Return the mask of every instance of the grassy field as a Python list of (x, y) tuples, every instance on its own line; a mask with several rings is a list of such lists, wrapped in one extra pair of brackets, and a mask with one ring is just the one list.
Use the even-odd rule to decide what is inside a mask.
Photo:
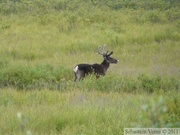
[[(180, 95), (179, 93), (171, 92), (161, 93), (164, 102), (159, 101), (160, 94), (150, 94), (144, 93), (132, 94), (111, 92), (109, 93), (104, 93), (96, 91), (87, 92), (83, 91), (72, 91), (64, 92), (44, 90), (42, 91), (18, 91), (11, 89), (5, 89), (0, 92), (1, 103), (0, 101), (1, 108), (0, 115), (1, 122), (0, 125), (1, 128), (0, 133), (4, 135), (5, 134), (43, 134), (47, 135), (52, 134), (61, 134), (65, 135), (72, 134), (70, 135), (85, 134), (90, 135), (95, 134), (102, 135), (107, 134), (114, 135), (123, 134), (123, 128), (126, 127), (176, 127), (180, 126), (175, 124), (179, 119), (179, 111), (180, 103), (178, 99)], [(150, 109), (144, 110), (144, 108), (148, 108), (149, 105)], [(168, 110), (163, 112), (164, 108)], [(155, 118), (155, 124), (153, 123)]]
[[(126, 0), (93, 0), (89, 1), (83, 0), (68, 1), (62, 0), (37, 0), (28, 1), (26, 0), (17, 0), (11, 1), (5, 0), (0, 2), (0, 109), (0, 134), (90, 134), (116, 134), (123, 134), (123, 127), (179, 127), (180, 115), (179, 105), (180, 87), (180, 4), (177, 0), (168, 1), (164, 0), (152, 1), (134, 0), (136, 1)], [(113, 57), (120, 60), (117, 65), (111, 65), (106, 76), (96, 80), (94, 76), (89, 76), (81, 82), (73, 83), (74, 75), (72, 70), (75, 65), (79, 63), (101, 63), (103, 59), (97, 52), (97, 46), (107, 44), (107, 50), (114, 51)], [(157, 112), (152, 108), (159, 108)], [(153, 121), (154, 117), (157, 121)]]

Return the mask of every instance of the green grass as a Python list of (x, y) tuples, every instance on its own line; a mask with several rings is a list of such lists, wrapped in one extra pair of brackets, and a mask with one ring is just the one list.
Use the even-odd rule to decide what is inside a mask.
[[(96, 91), (87, 92), (78, 90), (64, 93), (57, 91), (51, 91), (47, 90), (39, 91), (19, 91), (12, 89), (5, 89), (0, 91), (0, 103), (1, 107), (0, 116), (1, 121), (0, 126), (0, 134), (25, 134), (28, 130), (33, 134), (89, 134), (123, 134), (123, 127), (132, 127), (140, 125), (144, 125), (148, 124), (151, 117), (147, 117), (141, 121), (142, 106), (148, 104), (152, 101), (156, 101), (159, 97), (159, 94), (151, 94), (151, 95), (144, 93), (132, 94), (111, 92), (109, 93), (103, 93)], [(161, 94), (169, 111), (169, 114), (173, 114), (176, 120), (177, 120), (179, 113), (178, 109), (179, 107), (179, 103), (175, 103), (174, 100), (178, 101), (179, 93), (171, 92), (161, 93)], [(167, 114), (161, 115), (161, 117), (169, 117)], [(160, 116), (159, 112), (154, 112)], [(173, 121), (169, 118), (168, 118), (169, 122)]]
[[(109, 51), (114, 50), (113, 58), (114, 57), (120, 60), (119, 64), (111, 66), (108, 72), (127, 78), (137, 78), (141, 74), (147, 74), (164, 77), (176, 78), (180, 78), (179, 69), (179, 30), (175, 24), (145, 24), (141, 25), (137, 24), (123, 24), (122, 28), (124, 32), (120, 33), (115, 31), (107, 24), (99, 25), (101, 24), (93, 24), (90, 26), (84, 26), (73, 29), (71, 32), (59, 32), (56, 25), (42, 25), (35, 21), (36, 22), (25, 22), (26, 25), (19, 25), (15, 23), (9, 28), (1, 32), (1, 51), (0, 49), (1, 56), (0, 61), (2, 64), (1, 76), (8, 72), (10, 80), (13, 76), (12, 69), (22, 72), (17, 69), (35, 69), (37, 73), (39, 72), (36, 66), (47, 65), (55, 69), (62, 67), (69, 71), (61, 77), (68, 81), (73, 79), (73, 75), (72, 68), (78, 63), (99, 63), (102, 61), (102, 57), (97, 54), (97, 46), (106, 43)], [(56, 81), (59, 81), (60, 75), (53, 75), (52, 71), (52, 76), (54, 76)], [(23, 21), (24, 18), (14, 18), (18, 21)], [(42, 79), (48, 78), (48, 74), (45, 74)], [(34, 79), (33, 77), (28, 79)], [(9, 19), (6, 18), (2, 20)], [(13, 15), (13, 17), (17, 15)]]
[[(152, 1), (132, 0), (104, 0), (94, 1), (78, 0), (72, 1), (56, 0), (52, 1), (34, 0), (30, 1), (25, 0), (9, 1), (0, 1), (0, 109), (0, 134), (90, 134), (123, 134), (123, 127), (134, 127), (139, 126), (148, 127), (167, 127), (168, 124), (174, 127), (178, 127), (177, 121), (179, 121), (179, 102), (178, 100), (180, 84), (180, 24), (180, 18), (179, 1), (175, 0), (168, 2), (164, 0)], [(118, 65), (111, 65), (105, 77), (97, 79), (93, 76), (89, 76), (81, 82), (74, 83), (74, 75), (72, 70), (75, 65), (79, 63), (101, 63), (103, 59), (97, 52), (97, 46), (107, 44), (107, 50), (114, 51), (113, 57), (119, 59)], [(155, 117), (148, 113), (149, 109), (153, 112), (153, 108), (160, 107), (150, 102), (157, 102), (161, 94), (168, 112), (161, 112), (162, 108), (159, 109), (157, 121), (153, 125), (152, 118)], [(148, 109), (140, 110), (143, 104), (150, 107)]]

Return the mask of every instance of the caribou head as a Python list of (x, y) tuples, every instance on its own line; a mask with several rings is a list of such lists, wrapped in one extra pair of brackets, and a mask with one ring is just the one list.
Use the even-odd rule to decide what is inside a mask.
[[(105, 52), (106, 48), (106, 43), (103, 47), (103, 50), (102, 47), (103, 46), (99, 46), (98, 49), (98, 54), (102, 55), (105, 61), (109, 63), (110, 65), (110, 63), (115, 64), (117, 64), (119, 60), (118, 60), (114, 58), (110, 57), (113, 53), (113, 51), (108, 54), (108, 52), (109, 51)], [(101, 50), (103, 51), (101, 52), (100, 53)]]

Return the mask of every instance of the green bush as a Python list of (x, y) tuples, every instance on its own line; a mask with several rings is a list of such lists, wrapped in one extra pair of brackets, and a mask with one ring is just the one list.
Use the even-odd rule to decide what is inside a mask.
[[(146, 121), (146, 124), (140, 126), (142, 127), (146, 127), (163, 128), (176, 128), (180, 126), (179, 109), (179, 104), (177, 100), (177, 97), (172, 97), (172, 101), (169, 101), (169, 99), (165, 99), (161, 96), (159, 99), (155, 100), (155, 99), (153, 100), (149, 103), (142, 106), (142, 111), (140, 115), (140, 121)], [(176, 102), (171, 102), (174, 101)], [(176, 107), (173, 107), (174, 106)]]
[(138, 79), (140, 82), (143, 90), (147, 91), (148, 92), (153, 92), (157, 90), (160, 90), (161, 88), (161, 78), (159, 76), (155, 77), (151, 77), (147, 75), (143, 74), (139, 76)]
[[(166, 99), (165, 103), (167, 107), (167, 111), (168, 115), (166, 118), (166, 122), (177, 123), (175, 122), (180, 121), (180, 118), (179, 119), (180, 113), (180, 101), (177, 93), (177, 96), (172, 96), (174, 97), (168, 98)], [(179, 128), (180, 126), (180, 122), (179, 123)]]
[[(1, 77), (0, 81), (1, 87), (14, 87), (20, 89), (37, 89), (42, 88), (57, 89), (61, 89), (64, 84), (64, 80), (66, 80), (70, 78), (71, 76), (71, 74), (69, 74), (69, 69), (67, 69), (63, 67), (56, 68), (51, 65), (38, 65), (34, 67), (32, 67), (18, 66), (10, 68), (5, 69), (1, 71)], [(62, 83), (62, 87), (61, 85)]]
[(152, 76), (144, 74), (139, 75), (136, 79), (127, 78), (118, 76), (119, 75), (108, 74), (105, 76), (98, 79), (96, 79), (95, 75), (90, 75), (76, 83), (72, 80), (74, 80), (73, 71), (70, 69), (62, 67), (58, 67), (58, 68), (51, 65), (41, 65), (31, 66), (29, 67), (20, 65), (18, 66), (11, 67), (6, 68), (1, 65), (2, 66), (0, 72), (0, 87), (13, 87), (19, 89), (43, 89), (43, 88), (55, 90), (62, 90), (60, 91), (69, 90), (80, 89), (85, 91), (98, 90), (104, 92), (108, 92), (112, 91), (119, 92), (139, 92), (143, 91), (148, 92), (153, 92), (161, 90), (167, 91), (172, 90), (179, 90), (179, 84), (180, 84), (178, 80), (174, 78), (162, 78), (159, 76)]
[(81, 80), (77, 83), (76, 87), (81, 89), (84, 90), (96, 90), (104, 92), (124, 92), (122, 91), (127, 92), (136, 92), (136, 91), (138, 87), (138, 83), (137, 85), (135, 80), (121, 78), (121, 77), (113, 75), (107, 75), (103, 77), (101, 77), (98, 79), (97, 80), (95, 76), (88, 76), (83, 80)]
[(84, 7), (88, 8), (87, 7), (91, 8), (95, 7), (102, 8), (109, 8), (112, 10), (130, 9), (135, 10), (141, 9), (149, 11), (156, 10), (164, 11), (165, 10), (171, 9), (175, 9), (179, 8), (179, 3), (177, 0), (173, 0), (170, 2), (164, 0), (154, 1), (148, 1), (138, 0), (134, 1), (130, 0), (118, 0), (120, 1), (114, 0), (109, 1), (107, 0), (93, 0), (89, 1), (85, 0), (77, 0), (73, 1), (69, 0), (63, 1), (65, 0), (54, 0), (53, 2), (49, 1), (37, 0), (39, 1), (34, 0), (30, 1), (26, 0), (21, 1), (19, 0), (14, 1), (4, 0), (5, 1), (0, 1), (0, 12), (4, 14), (9, 14), (13, 13), (14, 14), (21, 13), (25, 13), (29, 12), (34, 14), (35, 13), (39, 13), (44, 14), (48, 13), (52, 11), (57, 11), (59, 12), (63, 10), (76, 11), (81, 8)]

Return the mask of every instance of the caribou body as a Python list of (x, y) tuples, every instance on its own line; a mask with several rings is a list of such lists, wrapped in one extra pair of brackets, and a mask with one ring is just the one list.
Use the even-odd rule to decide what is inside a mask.
[(73, 72), (74, 70), (75, 80), (73, 81), (78, 81), (84, 78), (86, 75), (91, 74), (95, 74), (97, 79), (98, 78), (101, 76), (104, 76), (111, 63), (113, 64), (117, 64), (119, 60), (118, 60), (114, 58), (110, 57), (113, 53), (114, 52), (110, 52), (108, 55), (108, 50), (106, 53), (105, 51), (106, 45), (104, 45), (103, 50), (103, 52), (99, 52), (101, 51), (99, 50), (103, 48), (100, 46), (98, 48), (98, 54), (102, 55), (104, 60), (103, 61), (101, 64), (96, 64), (98, 63), (92, 64), (79, 64), (74, 67)]

